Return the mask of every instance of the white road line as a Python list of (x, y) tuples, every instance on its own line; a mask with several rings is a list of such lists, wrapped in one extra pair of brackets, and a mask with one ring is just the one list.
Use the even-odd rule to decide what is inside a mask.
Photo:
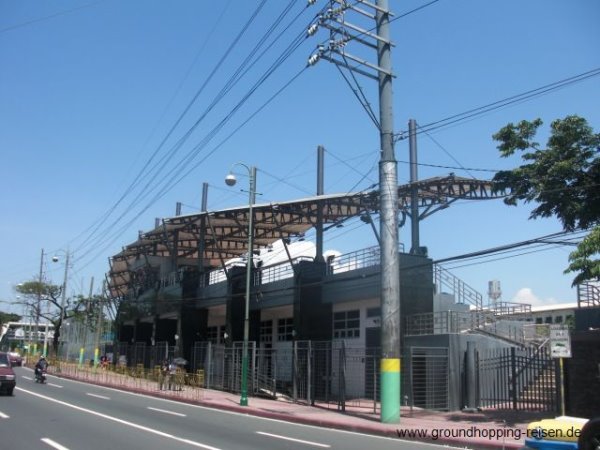
[(209, 450), (221, 450), (218, 448), (187, 439), (182, 438), (131, 422), (104, 414), (98, 412), (65, 402), (21, 388), (17, 387), (19, 391), (32, 395), (36, 397), (68, 407), (83, 412), (111, 421), (143, 431), (197, 447)]
[[(336, 434), (347, 434), (365, 437), (370, 439), (392, 441), (406, 443), (416, 442), (395, 437), (381, 436), (340, 429), (324, 428), (318, 425), (302, 424), (292, 422), (280, 419), (269, 418), (257, 416), (251, 416), (246, 413), (242, 413), (224, 410), (214, 407), (189, 404), (170, 399), (153, 397), (146, 394), (137, 393), (114, 387), (100, 386), (96, 385), (95, 387), (119, 393), (120, 394), (143, 398), (159, 402), (167, 403), (184, 407), (210, 411), (225, 415), (242, 416), (253, 420), (280, 423), (297, 427), (314, 429)], [(72, 379), (62, 379), (66, 382), (83, 385), (90, 386), (91, 383)], [(439, 445), (425, 442), (419, 442), (419, 445), (424, 446), (439, 447)], [(454, 447), (448, 446), (447, 448), (462, 450), (458, 447)]]
[(182, 417), (186, 417), (186, 414), (170, 411), (152, 407), (147, 407), (147, 409), (163, 413), (173, 415)]
[(52, 440), (48, 438), (42, 438), (41, 441), (54, 448), (58, 450), (69, 450), (68, 448), (63, 446)]
[(9, 416), (1, 412), (0, 413), (0, 418), (4, 419), (8, 419), (9, 417)]
[(100, 395), (91, 393), (86, 393), (86, 395), (93, 397), (99, 398), (101, 399), (110, 400), (110, 397)]
[(274, 434), (263, 432), (258, 431), (255, 433), (275, 438), (291, 441), (304, 444), (309, 445), (325, 448), (329, 448), (332, 446), (325, 444), (323, 444), (315, 442), (307, 441), (293, 438)]
[(51, 383), (48, 383), (48, 386), (50, 386), (58, 388), (64, 388), (62, 387), (64, 386)]
[(33, 378), (32, 377), (24, 376), (21, 377), (28, 380), (31, 380), (32, 382)]

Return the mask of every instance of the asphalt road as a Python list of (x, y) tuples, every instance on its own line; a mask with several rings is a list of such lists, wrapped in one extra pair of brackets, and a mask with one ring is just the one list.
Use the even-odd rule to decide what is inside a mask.
[(17, 386), (14, 397), (0, 397), (0, 449), (36, 449), (83, 450), (98, 449), (117, 450), (188, 449), (198, 448), (212, 450), (319, 449), (372, 450), (402, 449), (429, 450), (443, 447), (438, 446), (296, 424), (180, 403), (48, 376), (48, 384), (41, 385), (33, 382), (33, 372), (26, 368), (14, 368), (17, 375)]

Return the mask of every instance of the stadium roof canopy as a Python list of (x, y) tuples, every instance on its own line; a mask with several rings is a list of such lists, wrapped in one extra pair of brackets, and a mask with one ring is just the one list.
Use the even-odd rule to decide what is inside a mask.
[[(181, 259), (189, 259), (191, 265), (200, 265), (199, 256), (203, 258), (203, 266), (218, 267), (230, 258), (239, 257), (247, 253), (249, 214), (249, 205), (245, 206), (185, 215), (163, 219), (162, 224), (151, 231), (140, 234), (138, 240), (124, 247), (122, 251), (112, 257), (109, 283), (112, 296), (119, 296), (130, 281), (130, 266), (133, 261), (142, 257), (176, 257), (181, 265)], [(323, 195), (284, 202), (257, 204), (253, 205), (254, 225), (254, 249), (267, 247), (280, 239), (299, 237), (322, 221), (324, 230), (338, 225), (349, 219), (379, 213), (379, 190), (366, 192)], [(405, 216), (410, 214), (411, 195), (415, 186), (419, 205), (419, 219), (424, 218), (460, 199), (482, 200), (501, 197), (492, 191), (492, 183), (488, 181), (457, 177), (452, 174), (445, 177), (436, 177), (398, 187), (398, 210)]]

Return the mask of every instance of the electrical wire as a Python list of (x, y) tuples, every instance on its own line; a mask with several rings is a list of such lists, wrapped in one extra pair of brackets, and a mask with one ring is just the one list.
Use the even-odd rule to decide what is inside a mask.
[(92, 3), (82, 5), (71, 9), (60, 11), (56, 13), (46, 16), (24, 22), (0, 29), (0, 33), (2, 33), (30, 25), (36, 23), (48, 20), (56, 17), (64, 15), (87, 8), (92, 7), (103, 2), (105, 0), (100, 0)]
[[(190, 163), (191, 159), (190, 155), (194, 156), (197, 151), (199, 147), (202, 147), (211, 140), (214, 135), (215, 135), (231, 116), (232, 114), (230, 113), (229, 117), (218, 125), (213, 130), (204, 140), (204, 142), (197, 146), (190, 152), (187, 155), (185, 159), (179, 161), (179, 162), (175, 167), (165, 174), (164, 173), (164, 167), (161, 167), (160, 173), (164, 174), (163, 175), (163, 180), (167, 175), (172, 175), (176, 169), (180, 169), (184, 167)], [(134, 200), (131, 204), (132, 206), (136, 204), (141, 199), (148, 196), (152, 190), (148, 184), (145, 189)], [(115, 221), (113, 225), (119, 222), (127, 211)], [(236, 72), (236, 74), (230, 80), (236, 81), (236, 76), (240, 72)], [(240, 104), (239, 102), (238, 105), (233, 111), (234, 112), (239, 108)], [(178, 143), (179, 147), (183, 143), (181, 139)], [(244, 101), (250, 97), (248, 95), (242, 100)], [(264, 76), (260, 84), (266, 80)], [(256, 90), (257, 86), (250, 92), (252, 93)], [(163, 192), (162, 196), (166, 190), (163, 186)], [(247, 63), (248, 59), (244, 62)], [(112, 225), (109, 229), (113, 228)], [(219, 99), (219, 96), (215, 97)], [(280, 16), (280, 18), (284, 16)], [(262, 42), (264, 43), (264, 39)], [(237, 80), (239, 80), (238, 76)], [(139, 216), (141, 213), (137, 215)], [(258, 48), (260, 47), (255, 47)]]
[[(475, 108), (456, 114), (447, 117), (421, 126), (417, 134), (440, 129), (466, 120), (507, 106), (516, 103), (531, 99), (586, 80), (600, 75), (600, 68), (596, 68), (531, 90), (530, 90)], [(396, 134), (397, 139), (404, 139), (407, 135), (407, 130)]]

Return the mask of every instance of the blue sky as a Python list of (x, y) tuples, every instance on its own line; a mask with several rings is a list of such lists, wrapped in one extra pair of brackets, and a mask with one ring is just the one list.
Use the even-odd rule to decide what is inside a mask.
[[(37, 277), (42, 247), (51, 255), (70, 249), (74, 254), (69, 280), (70, 293), (87, 292), (92, 275), (98, 287), (108, 268), (108, 258), (136, 239), (138, 231), (154, 228), (154, 218), (174, 216), (176, 202), (182, 202), (184, 215), (199, 210), (202, 182), (209, 182), (209, 210), (246, 204), (246, 194), (225, 186), (223, 180), (232, 163), (242, 161), (258, 167), (259, 202), (289, 200), (314, 194), (316, 187), (316, 147), (326, 147), (325, 189), (328, 194), (365, 189), (377, 181), (378, 132), (336, 67), (325, 61), (305, 70), (306, 60), (329, 35), (324, 29), (301, 43), (238, 109), (238, 104), (326, 3), (307, 8), (304, 1), (291, 2), (293, 6), (238, 83), (208, 111), (209, 105), (289, 2), (267, 0), (248, 29), (235, 44), (234, 39), (260, 5), (260, 1), (32, 1), (0, 1), (0, 212), (0, 300), (14, 301), (13, 285)], [(391, 0), (390, 6), (398, 19), (392, 22), (395, 132), (405, 131), (410, 117), (423, 125), (600, 67), (600, 3), (595, 0), (506, 0), (500, 1), (442, 0), (404, 17), (398, 17), (429, 2)], [(545, 123), (538, 140), (545, 143), (550, 122), (574, 113), (585, 117), (598, 133), (600, 126), (600, 77), (595, 77), (419, 136), (419, 177), (424, 178), (449, 174), (489, 179), (494, 171), (520, 165), (519, 158), (501, 159), (491, 136), (507, 123), (540, 117)], [(510, 209), (499, 201), (459, 202), (422, 222), (421, 242), (435, 260), (546, 235), (562, 229), (555, 219), (528, 220), (531, 204)], [(446, 268), (485, 295), (488, 280), (501, 280), (504, 301), (529, 301), (536, 304), (576, 301), (576, 293), (563, 273), (571, 246), (543, 247), (495, 257), (449, 264)], [(347, 252), (376, 244), (370, 228), (357, 221), (326, 235), (325, 247)], [(400, 184), (408, 182), (408, 142), (399, 141), (396, 148)], [(61, 284), (65, 256), (56, 264), (47, 257), (44, 268), (46, 280)], [(377, 108), (376, 82), (357, 74), (357, 79), (375, 112)], [(375, 54), (351, 43), (346, 50), (375, 62)], [(148, 170), (137, 187), (127, 189), (149, 160)], [(400, 240), (410, 246), (409, 225), (400, 229)], [(366, 24), (360, 17), (347, 15), (347, 21)], [(235, 111), (211, 139), (214, 128)], [(285, 85), (285, 90), (263, 105)], [(197, 121), (191, 135), (181, 140)]]

